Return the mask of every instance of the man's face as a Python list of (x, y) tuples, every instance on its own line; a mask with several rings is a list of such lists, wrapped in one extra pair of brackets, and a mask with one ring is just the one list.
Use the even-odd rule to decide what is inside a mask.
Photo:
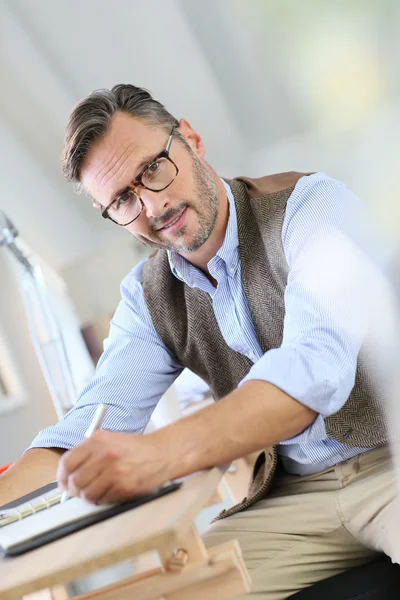
[[(203, 160), (203, 148), (200, 139), (185, 121), (180, 127), (190, 146), (186, 147), (179, 139), (173, 138), (170, 150), (170, 156), (179, 169), (177, 177), (164, 191), (152, 192), (140, 186), (138, 191), (144, 205), (144, 209), (138, 218), (125, 228), (143, 243), (158, 248), (170, 249), (182, 254), (196, 252), (209, 237), (214, 228), (218, 213), (218, 187), (212, 173)], [(96, 201), (105, 207), (117, 196), (118, 192), (131, 184), (142, 170), (145, 163), (149, 163), (165, 148), (168, 138), (168, 133), (159, 127), (155, 127), (121, 112), (114, 116), (110, 132), (92, 148), (85, 159), (81, 172), (81, 179), (84, 187)]]

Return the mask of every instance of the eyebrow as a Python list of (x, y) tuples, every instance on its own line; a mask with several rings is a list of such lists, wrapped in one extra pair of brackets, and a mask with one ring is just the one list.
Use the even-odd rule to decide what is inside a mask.
[(152, 154), (143, 159), (136, 169), (137, 173), (136, 177), (133, 177), (128, 185), (114, 193), (112, 197), (108, 202), (106, 206), (108, 206), (113, 202), (120, 196), (125, 193), (130, 189), (132, 182), (136, 180), (141, 173), (144, 167), (148, 166), (154, 159), (156, 155)]

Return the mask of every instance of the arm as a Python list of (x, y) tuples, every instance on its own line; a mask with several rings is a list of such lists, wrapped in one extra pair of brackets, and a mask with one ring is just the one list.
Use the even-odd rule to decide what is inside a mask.
[(165, 449), (170, 449), (165, 467), (170, 472), (170, 478), (182, 476), (206, 468), (227, 463), (251, 453), (276, 444), (301, 432), (311, 425), (317, 416), (316, 412), (297, 401), (269, 382), (258, 380), (252, 380), (245, 383), (217, 403), (207, 407), (182, 420), (160, 429), (152, 434), (154, 444)]
[(50, 448), (48, 449), (32, 449), (28, 451), (23, 455), (4, 473), (0, 477), (0, 506), (12, 501), (44, 485), (56, 480), (56, 473), (59, 459), (64, 451), (63, 449)]
[(234, 459), (276, 443), (280, 440), (298, 433), (310, 425), (317, 414), (290, 397), (275, 386), (264, 381), (253, 381), (244, 384), (220, 401), (188, 417), (149, 434), (140, 436), (106, 431), (100, 431), (61, 458), (57, 473), (60, 486), (72, 495), (101, 504), (126, 500), (134, 495), (149, 492), (168, 481), (209, 467), (230, 462)]

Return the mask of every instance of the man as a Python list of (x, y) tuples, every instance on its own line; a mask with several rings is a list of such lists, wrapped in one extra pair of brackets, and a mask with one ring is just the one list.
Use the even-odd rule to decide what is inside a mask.
[[(322, 174), (284, 174), (257, 179), (221, 180), (205, 161), (202, 139), (186, 120), (176, 120), (142, 88), (122, 85), (92, 93), (75, 107), (67, 125), (63, 161), (64, 175), (88, 193), (103, 217), (159, 251), (133, 269), (121, 285), (122, 300), (116, 312), (95, 377), (81, 395), (74, 409), (59, 423), (41, 432), (21, 459), (0, 481), (0, 501), (4, 502), (56, 477), (67, 492), (92, 502), (114, 502), (155, 488), (168, 480), (260, 451), (248, 499), (224, 514), (205, 535), (207, 545), (238, 538), (252, 579), (254, 598), (280, 600), (314, 582), (370, 560), (376, 552), (386, 552), (398, 563), (400, 556), (391, 522), (395, 509), (395, 493), (383, 413), (385, 399), (367, 365), (363, 350), (370, 321), (370, 299), (376, 265), (363, 207), (346, 186)], [(185, 365), (209, 382), (218, 403), (146, 436), (140, 436), (157, 402)], [(110, 405), (103, 430), (84, 441), (84, 433), (99, 402)]]

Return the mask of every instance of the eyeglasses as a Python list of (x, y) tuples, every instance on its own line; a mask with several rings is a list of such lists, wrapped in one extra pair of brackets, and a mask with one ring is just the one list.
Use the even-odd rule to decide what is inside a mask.
[(101, 213), (103, 218), (109, 219), (116, 224), (120, 226), (126, 226), (130, 224), (138, 218), (143, 210), (144, 204), (137, 191), (137, 187), (141, 186), (153, 192), (160, 192), (166, 189), (175, 179), (179, 173), (179, 169), (169, 156), (169, 152), (173, 137), (175, 126), (172, 129), (165, 148), (148, 164), (144, 168), (141, 172), (122, 194), (112, 201)]

